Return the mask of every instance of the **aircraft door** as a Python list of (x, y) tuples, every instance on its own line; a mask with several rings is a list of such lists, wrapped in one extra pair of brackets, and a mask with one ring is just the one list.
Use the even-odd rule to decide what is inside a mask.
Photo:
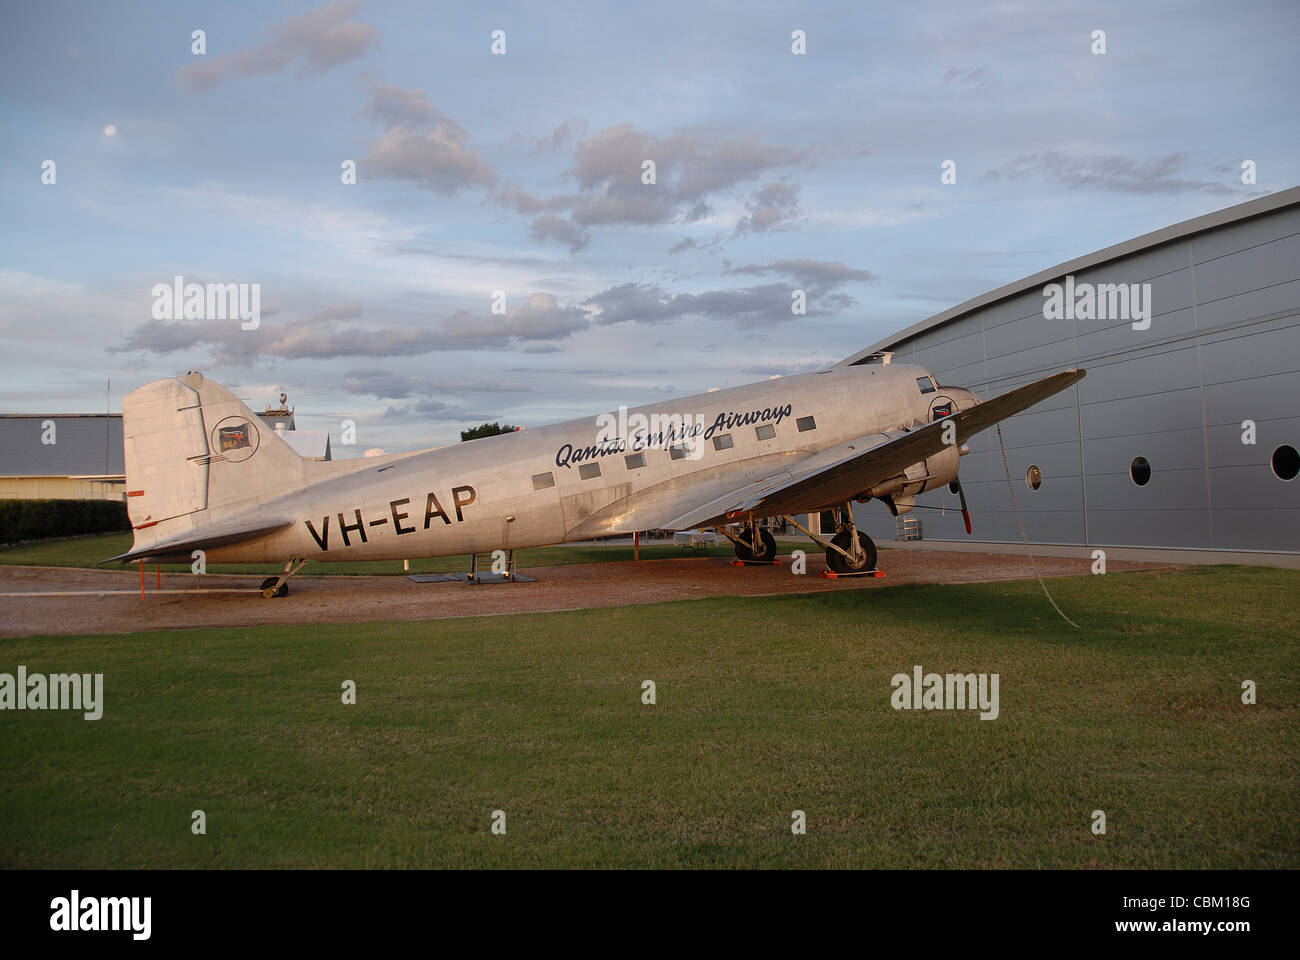
[(514, 549), (519, 543), (556, 542), (562, 541), (566, 527), (554, 470), (530, 477), (531, 491), (522, 496), (506, 500), (502, 505), (500, 527), (500, 541), (503, 549)]

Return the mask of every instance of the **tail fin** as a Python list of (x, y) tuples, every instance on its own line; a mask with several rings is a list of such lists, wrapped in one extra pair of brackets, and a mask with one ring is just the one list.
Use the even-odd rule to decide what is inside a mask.
[(227, 389), (195, 372), (185, 376), (152, 382), (128, 394), (123, 401), (124, 440), (128, 514), (135, 534), (133, 556), (152, 544), (161, 544), (207, 528), (227, 528), (238, 513), (293, 491), (304, 482), (306, 461)]

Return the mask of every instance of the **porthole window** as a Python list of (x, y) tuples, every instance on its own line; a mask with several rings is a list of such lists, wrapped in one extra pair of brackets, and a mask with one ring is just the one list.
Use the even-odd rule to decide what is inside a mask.
[(547, 472), (532, 476), (532, 483), (535, 490), (543, 490), (554, 486), (555, 482), (552, 473)]
[(1295, 447), (1288, 445), (1281, 445), (1274, 450), (1271, 460), (1272, 470), (1277, 477), (1284, 481), (1290, 481), (1300, 474), (1300, 456)]
[(733, 437), (729, 434), (716, 435), (713, 439), (713, 444), (716, 450), (731, 449), (734, 445)]
[(813, 416), (804, 416), (796, 419), (796, 425), (799, 432), (805, 432), (815, 430), (817, 425)]
[(1027, 470), (1025, 476), (1025, 481), (1029, 489), (1036, 491), (1041, 487), (1042, 481), (1042, 474), (1040, 468), (1036, 465), (1031, 465)]
[(596, 478), (601, 476), (601, 468), (599, 463), (588, 463), (579, 465), (579, 472), (580, 478), (584, 480)]
[(775, 427), (769, 424), (756, 426), (756, 436), (759, 441), (773, 439), (776, 435)]
[(625, 456), (625, 460), (626, 468), (630, 470), (642, 468), (646, 465), (646, 458), (644, 453), (633, 453)]
[(1144, 486), (1151, 480), (1151, 466), (1145, 457), (1139, 456), (1132, 461), (1130, 468), (1130, 475), (1133, 482), (1139, 486)]

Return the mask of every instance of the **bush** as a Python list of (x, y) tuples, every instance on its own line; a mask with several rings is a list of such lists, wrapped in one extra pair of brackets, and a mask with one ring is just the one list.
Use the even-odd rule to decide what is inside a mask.
[(58, 499), (15, 499), (0, 501), (0, 544), (28, 540), (123, 531), (129, 530), (130, 526), (125, 503), (121, 501)]

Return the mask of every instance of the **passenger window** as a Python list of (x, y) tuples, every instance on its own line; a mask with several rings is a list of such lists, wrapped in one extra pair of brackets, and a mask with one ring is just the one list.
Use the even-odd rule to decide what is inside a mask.
[(672, 460), (677, 460), (685, 458), (689, 455), (689, 450), (686, 445), (678, 444), (669, 447), (670, 456)]
[(595, 478), (601, 476), (601, 469), (599, 463), (588, 463), (579, 465), (579, 472), (580, 478), (584, 480)]
[(625, 456), (625, 460), (626, 468), (630, 470), (644, 467), (646, 463), (645, 453), (630, 454)]
[(532, 483), (535, 490), (542, 490), (555, 486), (554, 476), (550, 471), (532, 476)]
[(814, 416), (798, 417), (796, 421), (797, 428), (799, 432), (805, 432), (817, 429), (817, 427)]
[(769, 424), (756, 426), (756, 435), (758, 440), (766, 440), (773, 439), (776, 434), (775, 427)]
[(917, 378), (917, 383), (921, 393), (924, 394), (935, 392), (936, 389), (931, 377), (925, 377)]
[(713, 444), (716, 450), (730, 449), (735, 445), (731, 434), (724, 434), (713, 437)]

